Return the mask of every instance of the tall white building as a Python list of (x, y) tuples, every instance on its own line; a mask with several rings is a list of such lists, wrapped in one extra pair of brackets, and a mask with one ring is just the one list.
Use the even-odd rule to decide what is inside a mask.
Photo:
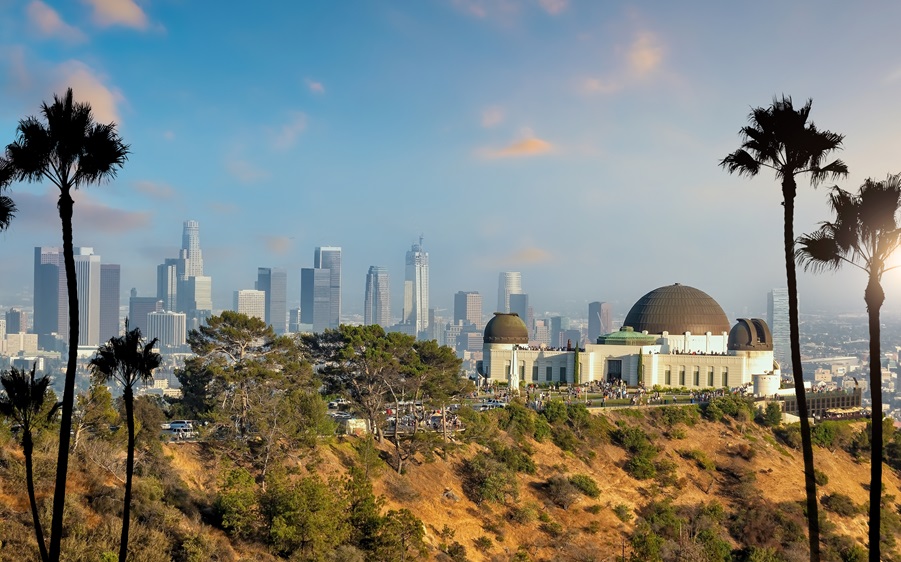
[(100, 340), (101, 256), (93, 254), (93, 247), (74, 248), (75, 253), (74, 258), (77, 284), (79, 323), (79, 346), (99, 346)]
[(406, 253), (406, 261), (404, 291), (403, 323), (409, 325), (416, 335), (426, 331), (428, 327), (429, 297), (429, 255), (422, 248), (422, 236), (419, 243), (412, 246), (411, 250)]
[(497, 312), (510, 313), (510, 294), (522, 294), (521, 272), (502, 272), (499, 274), (498, 291), (498, 301)]
[(788, 294), (788, 288), (775, 288), (767, 294), (767, 322), (772, 332), (774, 356), (784, 372), (792, 372), (791, 360), (789, 311)]
[(366, 279), (364, 307), (364, 325), (379, 325), (386, 328), (391, 324), (390, 313), (390, 297), (388, 272), (386, 268), (378, 266), (370, 266)]
[(158, 338), (160, 347), (174, 347), (186, 345), (186, 314), (168, 311), (160, 311), (147, 314), (147, 333), (145, 337), (149, 339)]
[(246, 290), (238, 290), (234, 292), (234, 310), (245, 315), (258, 318), (265, 321), (266, 307), (266, 291), (245, 289)]
[(188, 220), (183, 223), (183, 232), (181, 257), (186, 260), (184, 270), (184, 276), (188, 277), (203, 276), (203, 262), (199, 239), (199, 222), (192, 220)]
[(342, 251), (341, 247), (334, 247), (324, 246), (315, 248), (314, 257), (314, 268), (329, 270), (329, 328), (335, 329), (339, 328), (342, 309), (341, 298), (341, 273)]

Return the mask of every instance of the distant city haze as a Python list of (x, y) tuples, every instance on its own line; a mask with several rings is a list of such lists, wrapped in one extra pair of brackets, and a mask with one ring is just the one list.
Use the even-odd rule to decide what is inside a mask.
[[(839, 185), (854, 192), (864, 179), (898, 172), (901, 141), (894, 127), (901, 117), (901, 39), (892, 25), (901, 18), (901, 4), (886, 4), (873, 11), (848, 2), (823, 9), (812, 1), (787, 11), (781, 2), (637, 5), (624, 2), (517, 2), (437, 0), (431, 2), (265, 3), (246, 11), (211, 14), (203, 2), (135, 3), (129, 17), (76, 3), (45, 2), (50, 27), (17, 1), (0, 14), (4, 41), (0, 144), (12, 142), (17, 123), (72, 85), (76, 99), (89, 101), (99, 122), (115, 122), (132, 153), (114, 181), (74, 192), (74, 246), (93, 249), (106, 263), (119, 265), (120, 307), (127, 307), (132, 287), (140, 298), (157, 296), (157, 266), (181, 256), (183, 221), (197, 221), (202, 252), (191, 289), (204, 298), (210, 280), (212, 310), (232, 308), (235, 291), (254, 289), (260, 268), (286, 271), (285, 310), (300, 308), (301, 268), (311, 268), (316, 247), (341, 247), (339, 288), (328, 280), (342, 319), (363, 322), (366, 281), (370, 266), (384, 267), (390, 286), (390, 313), (397, 321), (404, 311), (407, 252), (421, 240), (428, 254), (428, 307), (450, 320), (458, 291), (478, 291), (486, 319), (496, 308), (499, 273), (518, 272), (534, 318), (587, 318), (590, 302), (610, 302), (616, 320), (644, 293), (677, 282), (701, 289), (717, 300), (730, 317), (766, 317), (768, 291), (785, 285), (781, 196), (777, 180), (765, 171), (752, 180), (727, 174), (717, 162), (737, 147), (750, 110), (783, 94), (814, 102), (811, 117), (818, 127), (846, 135), (840, 156), (852, 171)], [(63, 245), (53, 186), (16, 184), (9, 190), (20, 211), (0, 240), (0, 308), (33, 309), (33, 248)], [(800, 312), (864, 312), (864, 276), (851, 270), (819, 276), (799, 271)], [(825, 188), (815, 190), (799, 177), (794, 234), (808, 233), (829, 217)], [(887, 272), (885, 314), (901, 313), (901, 271)]]

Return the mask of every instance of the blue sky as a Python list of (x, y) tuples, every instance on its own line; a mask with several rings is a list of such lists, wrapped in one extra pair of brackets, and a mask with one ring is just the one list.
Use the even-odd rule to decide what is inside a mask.
[[(481, 290), (488, 314), (495, 304), (498, 271), (519, 270), (536, 312), (585, 313), (590, 300), (611, 300), (620, 316), (645, 292), (676, 281), (698, 287), (717, 299), (730, 315), (763, 313), (767, 289), (784, 285), (780, 193), (771, 175), (749, 180), (727, 175), (716, 163), (741, 142), (737, 134), (752, 106), (767, 105), (776, 93), (814, 101), (813, 118), (819, 127), (846, 134), (844, 158), (852, 172), (840, 185), (854, 190), (865, 178), (901, 172), (901, 105), (901, 38), (894, 28), (901, 6), (892, 2), (603, 2), (591, 0), (487, 0), (208, 2), (180, 0), (82, 0), (67, 2), (0, 0), (0, 143), (12, 141), (18, 118), (37, 113), (41, 102), (72, 85), (76, 98), (91, 102), (100, 121), (116, 121), (133, 154), (115, 181), (80, 191), (76, 197), (75, 241), (122, 265), (123, 304), (129, 288), (153, 295), (155, 266), (178, 251), (183, 220), (199, 220), (207, 274), (213, 275), (215, 308), (230, 307), (232, 290), (252, 287), (258, 266), (289, 268), (289, 302), (298, 306), (300, 267), (310, 267), (315, 245), (343, 246), (344, 313), (360, 312), (367, 266), (384, 265), (392, 276), (393, 314), (400, 314), (404, 253), (421, 233), (430, 256), (432, 305), (449, 308), (457, 290)], [(8, 232), (0, 234), (0, 304), (26, 304), (32, 294), (32, 247), (61, 244), (54, 193), (45, 185), (14, 185), (11, 191), (22, 212)], [(802, 312), (830, 308), (863, 312), (863, 277), (853, 274), (816, 276), (800, 274)], [(824, 191), (803, 187), (799, 193), (795, 232), (808, 232), (828, 217)], [(887, 275), (887, 310), (901, 311), (901, 272)]]

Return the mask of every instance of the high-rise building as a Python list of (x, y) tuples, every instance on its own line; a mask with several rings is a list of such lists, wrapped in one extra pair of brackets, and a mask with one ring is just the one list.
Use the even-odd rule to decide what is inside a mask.
[[(35, 247), (35, 274), (34, 285), (35, 319), (34, 332), (40, 336), (56, 335), (66, 341), (69, 335), (68, 294), (62, 248), (52, 247)], [(74, 247), (73, 252), (74, 256), (79, 317), (79, 346), (98, 346), (101, 341), (101, 284), (108, 286), (108, 296), (119, 292), (116, 266), (107, 269), (106, 282), (102, 282), (101, 258), (89, 247)], [(106, 317), (112, 318), (111, 304), (108, 305)], [(42, 347), (49, 340), (41, 336)], [(116, 301), (115, 317), (118, 318), (118, 301)], [(110, 296), (107, 302), (112, 302), (118, 296)]]
[(33, 331), (41, 337), (42, 342), (46, 341), (43, 337), (52, 334), (62, 334), (61, 330), (67, 330), (67, 291), (63, 257), (63, 249), (59, 247), (35, 247), (34, 270), (34, 308)]
[(554, 316), (549, 319), (549, 332), (548, 332), (550, 340), (549, 345), (552, 347), (561, 347), (566, 344), (564, 339), (563, 341), (563, 334), (566, 329), (568, 329), (568, 319), (560, 316)]
[(330, 322), (332, 311), (330, 303), (332, 294), (331, 287), (331, 277), (330, 270), (318, 268), (302, 268), (301, 273), (301, 324), (311, 325), (314, 333), (320, 333), (331, 327)]
[(27, 317), (27, 312), (14, 308), (12, 308), (5, 313), (5, 330), (4, 334), (9, 333), (14, 333), (27, 332), (27, 326), (28, 322)]
[(499, 274), (498, 291), (498, 299), (497, 312), (510, 313), (510, 305), (509, 298), (511, 294), (522, 294), (521, 272), (502, 272)]
[(261, 290), (254, 290), (247, 289), (243, 290), (238, 290), (234, 292), (233, 310), (239, 313), (265, 321), (266, 303), (266, 293)]
[(287, 273), (285, 269), (277, 268), (258, 268), (258, 275), (255, 289), (265, 292), (265, 322), (273, 327), (276, 334), (283, 334), (287, 332)]
[(140, 328), (141, 332), (146, 336), (148, 333), (147, 315), (153, 312), (159, 312), (164, 310), (164, 301), (156, 297), (141, 297), (137, 295), (137, 290), (132, 287), (129, 302), (128, 325), (128, 329)]
[(185, 345), (186, 341), (186, 314), (169, 311), (161, 311), (157, 312), (152, 312), (147, 315), (147, 332), (144, 336), (150, 340), (153, 338), (158, 338), (160, 347), (176, 347)]
[[(75, 268), (77, 284), (79, 320), (79, 346), (99, 346), (100, 340), (101, 256), (93, 254), (93, 248), (75, 248)], [(65, 333), (65, 337), (68, 337), (68, 328)]]
[(120, 264), (101, 264), (100, 273), (100, 312), (99, 341), (103, 343), (120, 334)]
[(517, 314), (526, 324), (530, 334), (533, 332), (534, 327), (530, 321), (529, 316), (529, 298), (528, 294), (522, 293), (513, 293), (509, 295), (509, 312)]
[(301, 318), (301, 308), (292, 308), (289, 312), (289, 324), (288, 328), (290, 333), (297, 333), (301, 331), (301, 327), (302, 323)]
[(329, 247), (325, 246), (316, 248), (314, 254), (314, 268), (328, 270), (330, 275), (329, 284), (330, 289), (329, 310), (329, 327), (335, 329), (339, 327), (342, 309), (341, 302), (341, 257), (342, 251), (340, 247)]
[(455, 294), (454, 303), (454, 324), (464, 323), (463, 325), (471, 324), (480, 329), (482, 328), (482, 296), (476, 291), (460, 291)]
[(596, 343), (597, 339), (600, 335), (605, 335), (613, 332), (612, 321), (612, 307), (610, 303), (596, 301), (589, 304), (588, 323), (588, 331), (587, 333), (588, 343)]
[(199, 231), (199, 222), (192, 220), (188, 220), (183, 223), (182, 252), (181, 258), (185, 260), (185, 264), (183, 274), (186, 277), (195, 277), (204, 275), (202, 253), (200, 248)]
[(163, 301), (163, 306), (165, 310), (175, 311), (178, 307), (178, 300), (177, 293), (179, 281), (178, 265), (179, 260), (175, 258), (169, 258), (162, 264), (157, 267), (157, 298)]
[(775, 288), (767, 294), (767, 322), (771, 330), (773, 341), (774, 357), (779, 364), (783, 372), (792, 372), (791, 358), (788, 292), (788, 288)]
[(411, 326), (411, 330), (418, 336), (426, 332), (428, 325), (429, 295), (429, 254), (422, 249), (422, 236), (418, 244), (413, 244), (411, 250), (406, 252), (406, 259), (404, 293), (403, 323)]
[(364, 304), (364, 325), (379, 325), (385, 328), (391, 325), (390, 310), (390, 298), (388, 270), (384, 267), (376, 266), (370, 266), (367, 274), (366, 281)]

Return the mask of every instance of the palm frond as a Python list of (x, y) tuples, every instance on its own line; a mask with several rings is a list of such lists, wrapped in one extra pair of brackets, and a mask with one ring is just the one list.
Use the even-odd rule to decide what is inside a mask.
[(827, 231), (821, 229), (812, 233), (800, 236), (796, 242), (795, 258), (797, 263), (803, 267), (805, 271), (820, 272), (830, 270), (837, 270), (842, 266), (844, 253), (838, 245), (835, 239), (829, 235)]
[(760, 171), (760, 163), (744, 149), (740, 149), (730, 154), (720, 161), (720, 166), (726, 169), (731, 174), (736, 172), (739, 176), (744, 175), (751, 177), (755, 176)]

